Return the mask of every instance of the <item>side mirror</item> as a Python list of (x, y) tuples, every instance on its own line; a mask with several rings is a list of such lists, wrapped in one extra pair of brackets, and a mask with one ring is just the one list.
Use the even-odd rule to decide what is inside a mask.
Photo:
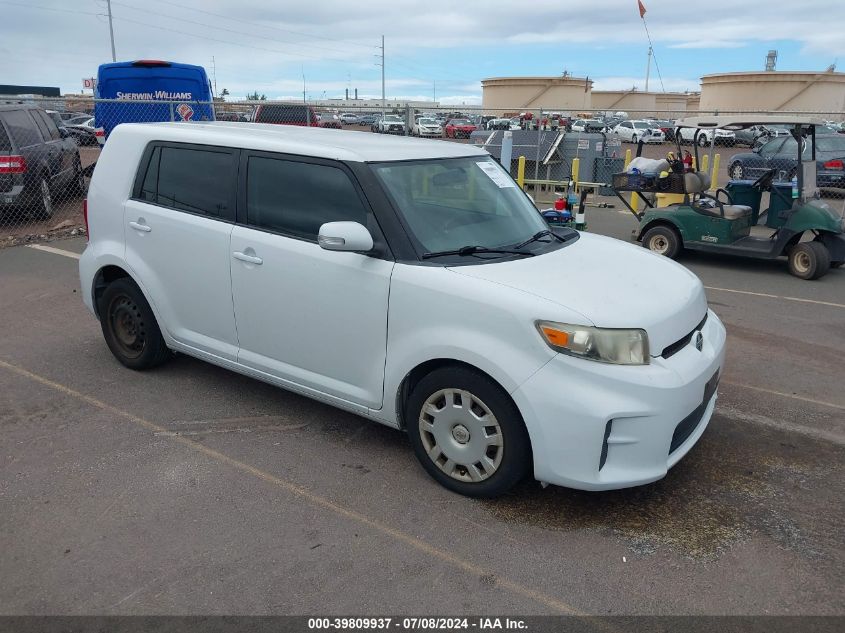
[(374, 244), (373, 239), (368, 229), (358, 222), (346, 221), (324, 223), (319, 229), (318, 240), (319, 246), (325, 250), (355, 252), (367, 252), (373, 249)]
[(62, 126), (63, 127), (58, 127), (58, 128), (61, 138), (68, 138), (70, 135), (69, 131), (64, 127)]

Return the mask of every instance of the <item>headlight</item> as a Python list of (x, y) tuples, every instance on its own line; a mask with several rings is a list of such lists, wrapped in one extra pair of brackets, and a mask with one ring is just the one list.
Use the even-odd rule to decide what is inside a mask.
[(545, 321), (537, 321), (536, 327), (548, 345), (558, 352), (594, 361), (624, 365), (642, 365), (649, 364), (649, 349), (647, 333), (641, 329), (607, 329)]

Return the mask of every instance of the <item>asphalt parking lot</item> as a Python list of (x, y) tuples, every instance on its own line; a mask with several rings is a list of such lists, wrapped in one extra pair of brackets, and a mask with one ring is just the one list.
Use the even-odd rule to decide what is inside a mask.
[[(106, 349), (97, 324), (82, 305), (74, 255), (84, 250), (84, 239), (75, 238), (38, 246), (0, 249), (0, 317), (5, 331), (0, 343), (0, 614), (479, 614), (843, 614), (845, 420), (845, 270), (835, 270), (814, 283), (788, 276), (785, 262), (762, 263), (689, 254), (683, 260), (706, 284), (710, 303), (729, 331), (728, 358), (715, 416), (698, 446), (659, 483), (611, 493), (585, 493), (527, 483), (503, 499), (480, 502), (453, 495), (432, 482), (417, 464), (404, 434), (184, 356), (155, 371), (135, 374), (119, 365)], [(634, 220), (617, 209), (596, 209), (588, 217), (591, 231), (626, 238)]]

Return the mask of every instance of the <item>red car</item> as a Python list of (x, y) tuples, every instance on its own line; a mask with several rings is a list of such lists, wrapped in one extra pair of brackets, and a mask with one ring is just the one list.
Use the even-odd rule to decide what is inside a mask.
[(447, 138), (461, 138), (459, 137), (469, 138), (472, 132), (476, 131), (477, 127), (465, 119), (453, 119), (448, 122), (444, 129)]

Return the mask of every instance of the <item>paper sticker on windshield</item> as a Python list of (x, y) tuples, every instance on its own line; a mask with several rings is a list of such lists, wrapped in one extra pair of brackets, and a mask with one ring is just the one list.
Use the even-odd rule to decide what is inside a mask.
[(516, 187), (515, 183), (501, 168), (490, 162), (485, 161), (481, 162), (477, 162), (476, 164), (499, 188)]

